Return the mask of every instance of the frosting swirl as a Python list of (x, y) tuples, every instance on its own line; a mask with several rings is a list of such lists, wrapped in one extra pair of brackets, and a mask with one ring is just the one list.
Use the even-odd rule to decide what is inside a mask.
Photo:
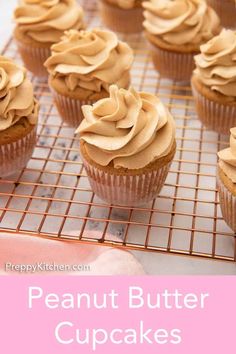
[(222, 32), (207, 43), (201, 46), (201, 54), (195, 56), (196, 67), (195, 74), (201, 82), (212, 90), (217, 92), (225, 96), (234, 97), (236, 100), (236, 32), (229, 30), (223, 29)]
[(110, 86), (110, 97), (100, 100), (92, 106), (87, 105), (82, 107), (85, 119), (82, 122), (76, 132), (85, 143), (86, 151), (91, 159), (101, 166), (108, 166), (111, 162), (115, 168), (139, 169), (148, 165), (159, 158), (167, 155), (172, 150), (175, 139), (175, 125), (172, 117), (165, 107), (156, 96), (143, 92), (139, 93), (131, 88), (129, 90), (121, 89), (114, 85)]
[(145, 19), (144, 26), (147, 31), (153, 35), (159, 36), (160, 38), (169, 44), (174, 45), (182, 45), (191, 43), (194, 44), (200, 44), (205, 42), (214, 36), (217, 32), (220, 24), (220, 20), (214, 10), (208, 6), (205, 0), (172, 0), (174, 1), (166, 0), (153, 0), (149, 1), (145, 1), (143, 5), (145, 9), (144, 14)]
[(37, 123), (38, 111), (38, 103), (35, 101), (33, 93), (33, 87), (31, 83), (26, 76), (26, 70), (16, 64), (11, 60), (0, 55), (0, 131), (6, 130), (8, 128), (12, 126), (23, 117), (26, 117), (32, 125)]
[(52, 76), (64, 80), (67, 87), (70, 91), (74, 91), (78, 87), (96, 92), (100, 92), (104, 88), (108, 93), (110, 84), (116, 84), (120, 87), (125, 87), (129, 86), (130, 78), (129, 71), (133, 62), (133, 53), (131, 48), (125, 43), (118, 41), (117, 35), (112, 32), (98, 29), (90, 31), (79, 31), (71, 30), (66, 32), (61, 42), (52, 46), (52, 54), (45, 63), (45, 65)]
[(230, 147), (219, 152), (218, 154), (220, 161), (219, 160), (219, 165), (220, 167), (228, 178), (235, 184), (236, 184), (236, 127), (230, 130), (231, 134), (230, 141)]
[(109, 3), (116, 5), (121, 8), (124, 9), (131, 9), (135, 7), (135, 6), (140, 4), (142, 0), (105, 0)]
[(76, 0), (21, 0), (20, 4), (16, 9), (14, 13), (15, 20), (18, 28), (22, 34), (40, 43), (55, 43), (59, 41), (65, 30), (72, 29), (70, 28), (79, 29), (84, 28), (83, 17), (84, 16), (82, 8), (77, 4)]

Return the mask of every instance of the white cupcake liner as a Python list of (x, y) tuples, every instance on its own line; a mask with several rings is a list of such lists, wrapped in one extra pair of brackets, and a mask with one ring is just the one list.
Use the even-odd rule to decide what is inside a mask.
[(32, 156), (36, 144), (37, 128), (37, 125), (24, 137), (14, 142), (6, 144), (0, 145), (0, 178), (6, 177), (13, 174), (19, 170), (23, 169), (25, 167)]
[(219, 174), (217, 174), (217, 186), (219, 193), (220, 204), (223, 217), (225, 221), (232, 230), (236, 233), (236, 196), (235, 196), (226, 188), (224, 184), (221, 180)]
[(192, 90), (195, 101), (196, 109), (198, 117), (204, 125), (209, 129), (215, 131), (219, 133), (228, 135), (232, 127), (236, 126), (236, 105), (232, 105), (222, 104), (211, 100), (201, 94), (195, 87), (192, 82)]
[(236, 28), (236, 5), (235, 0), (208, 0), (209, 5), (215, 9), (215, 10), (218, 14), (221, 20), (221, 23), (223, 27)]
[(58, 93), (51, 87), (50, 87), (54, 100), (55, 104), (60, 115), (62, 119), (65, 123), (71, 127), (76, 128), (77, 128), (83, 119), (82, 106), (85, 105), (91, 105), (97, 101), (93, 100), (84, 100), (74, 99), (67, 96), (64, 96)]
[(17, 43), (18, 49), (21, 55), (21, 57), (25, 67), (36, 76), (41, 77), (47, 77), (48, 75), (47, 69), (43, 66), (45, 62), (51, 54), (50, 48), (46, 48), (34, 47), (23, 43), (18, 40), (16, 41)]
[(136, 7), (132, 9), (122, 9), (117, 6), (111, 5), (104, 0), (100, 0), (99, 5), (100, 13), (104, 24), (112, 30), (116, 32), (129, 33), (137, 33), (143, 31), (143, 23), (144, 19), (143, 12), (143, 7)]
[(128, 175), (114, 174), (96, 167), (88, 163), (84, 157), (82, 156), (85, 169), (87, 173), (90, 184), (93, 191), (99, 198), (110, 204), (128, 206), (143, 206), (157, 197), (164, 184), (170, 168), (171, 162), (162, 167), (141, 173), (138, 173), (134, 175)]
[(161, 76), (167, 78), (177, 81), (190, 81), (194, 67), (195, 67), (194, 60), (194, 55), (197, 53), (180, 53), (169, 51), (153, 45), (154, 44), (150, 44), (151, 48), (151, 53), (153, 61), (154, 66)]

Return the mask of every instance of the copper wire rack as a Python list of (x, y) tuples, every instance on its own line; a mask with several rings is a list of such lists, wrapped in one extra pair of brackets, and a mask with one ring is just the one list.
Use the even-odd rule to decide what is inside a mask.
[[(32, 78), (36, 95), (41, 105), (37, 145), (32, 158), (25, 169), (7, 179), (0, 179), (0, 232), (15, 233), (61, 240), (118, 247), (125, 249), (191, 256), (232, 262), (236, 261), (236, 247), (235, 236), (225, 223), (221, 214), (216, 187), (216, 176), (217, 151), (228, 145), (228, 138), (204, 129), (197, 118), (190, 87), (161, 78), (154, 69), (148, 53), (148, 46), (142, 34), (120, 36), (134, 48), (135, 60), (132, 72), (132, 84), (136, 89), (158, 94), (173, 114), (177, 127), (177, 152), (168, 177), (159, 197), (144, 208), (123, 207), (105, 204), (93, 194), (80, 158), (78, 138), (74, 134), (74, 130), (61, 123), (46, 82)], [(89, 27), (101, 27), (95, 1), (84, 1), (83, 5), (85, 10)], [(2, 54), (21, 62), (14, 41), (10, 39)]]

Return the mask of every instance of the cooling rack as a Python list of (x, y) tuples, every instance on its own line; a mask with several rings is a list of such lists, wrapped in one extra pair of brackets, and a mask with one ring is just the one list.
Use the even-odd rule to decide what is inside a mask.
[[(168, 177), (159, 197), (144, 208), (131, 208), (105, 204), (92, 193), (79, 155), (78, 140), (72, 129), (62, 124), (54, 105), (46, 82), (32, 78), (36, 95), (41, 105), (37, 147), (29, 163), (25, 169), (7, 179), (0, 179), (0, 232), (16, 233), (67, 241), (118, 247), (125, 249), (165, 253), (234, 262), (236, 258), (236, 247), (235, 236), (225, 223), (221, 215), (216, 186), (216, 173), (217, 151), (228, 145), (228, 139), (215, 133), (205, 130), (197, 118), (190, 87), (186, 85), (180, 85), (172, 81), (161, 78), (154, 69), (148, 53), (148, 47), (143, 35), (120, 36), (134, 48), (135, 60), (132, 72), (132, 84), (138, 90), (142, 90), (158, 94), (173, 114), (177, 127), (177, 152)], [(101, 26), (95, 1), (83, 1), (89, 27)], [(10, 39), (2, 53), (20, 62), (14, 40)]]

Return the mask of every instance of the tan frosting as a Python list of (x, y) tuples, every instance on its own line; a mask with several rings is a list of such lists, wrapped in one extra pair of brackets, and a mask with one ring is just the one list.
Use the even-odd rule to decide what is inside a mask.
[(134, 8), (136, 4), (139, 1), (135, 0), (105, 0), (108, 2), (112, 4), (116, 5), (121, 8), (126, 9), (130, 9)]
[(18, 28), (22, 34), (27, 36), (36, 41), (42, 43), (55, 43), (59, 41), (65, 30), (73, 28), (76, 29), (80, 29), (84, 28), (83, 19), (83, 9), (77, 4), (76, 0), (22, 0), (16, 9), (14, 15)]
[(236, 32), (229, 30), (223, 29), (222, 32), (207, 43), (201, 46), (201, 53), (195, 57), (196, 67), (195, 73), (198, 77), (201, 82), (211, 89), (220, 93), (226, 96), (235, 97), (236, 99)]
[(139, 93), (131, 88), (129, 90), (121, 89), (114, 85), (110, 86), (110, 97), (99, 101), (92, 106), (83, 106), (84, 119), (76, 132), (82, 140), (86, 142), (86, 150), (90, 158), (101, 166), (108, 166), (112, 161), (115, 168), (139, 169), (148, 165), (157, 159), (167, 155), (172, 150), (175, 137), (175, 125), (172, 117), (166, 108), (156, 96), (143, 92)]
[(78, 87), (96, 92), (100, 92), (104, 88), (108, 93), (110, 84), (116, 84), (120, 87), (128, 87), (130, 78), (129, 71), (133, 62), (133, 53), (131, 48), (125, 43), (119, 41), (115, 33), (108, 31), (97, 29), (90, 31), (79, 31), (71, 30), (66, 32), (61, 42), (52, 46), (52, 56), (46, 61), (45, 65), (50, 73), (54, 76), (64, 79), (68, 89), (72, 91)]
[(26, 74), (26, 70), (16, 64), (11, 60), (0, 55), (0, 131), (6, 130), (8, 128), (12, 126), (23, 117), (27, 117), (31, 124), (36, 124), (38, 115), (38, 103), (34, 100), (33, 89), (31, 82), (27, 79)]
[(219, 152), (218, 154), (220, 161), (219, 160), (219, 165), (220, 167), (228, 178), (234, 183), (236, 183), (236, 127), (230, 130), (231, 134), (230, 141), (230, 147)]
[(166, 0), (152, 0), (150, 1), (145, 1), (143, 5), (145, 9), (144, 14), (145, 17), (144, 26), (147, 31), (152, 34), (160, 37), (167, 43), (175, 45), (180, 45), (192, 43), (193, 44), (200, 44), (205, 42), (215, 35), (220, 23), (219, 18), (213, 9), (208, 6), (205, 0), (172, 0), (174, 1)]

